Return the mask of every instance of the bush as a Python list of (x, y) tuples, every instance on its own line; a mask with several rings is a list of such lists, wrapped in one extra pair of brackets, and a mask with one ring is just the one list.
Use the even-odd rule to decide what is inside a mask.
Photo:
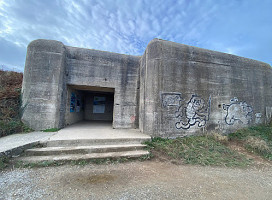
[(0, 137), (8, 135), (15, 133), (23, 132), (27, 132), (31, 130), (25, 126), (20, 120), (20, 97), (21, 89), (22, 85), (23, 75), (22, 73), (6, 71), (0, 70)]

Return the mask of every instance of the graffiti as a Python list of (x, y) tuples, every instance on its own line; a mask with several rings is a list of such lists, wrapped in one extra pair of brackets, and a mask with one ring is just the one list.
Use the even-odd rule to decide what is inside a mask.
[(251, 106), (250, 106), (245, 102), (239, 102), (238, 98), (234, 97), (234, 98), (230, 100), (230, 104), (229, 105), (223, 104), (223, 109), (227, 111), (227, 113), (225, 117), (225, 121), (228, 125), (232, 125), (236, 122), (244, 124), (248, 124), (251, 121), (252, 117), (253, 110)]
[(256, 113), (255, 116), (255, 123), (258, 124), (262, 123), (262, 118), (261, 120), (262, 116), (262, 113)]
[(175, 123), (176, 128), (179, 129), (188, 129), (192, 126), (196, 125), (196, 123), (198, 127), (203, 127), (209, 119), (211, 102), (211, 97), (209, 97), (208, 104), (207, 106), (204, 100), (205, 99), (203, 99), (196, 95), (192, 95), (191, 99), (189, 101), (186, 106), (181, 105), (176, 113), (176, 118), (180, 120), (179, 121)]
[(180, 101), (182, 100), (181, 97), (181, 93), (162, 93), (161, 95), (162, 101), (162, 105), (163, 107), (172, 106), (180, 106)]
[(133, 123), (134, 123), (136, 118), (133, 114), (130, 118), (132, 124)]

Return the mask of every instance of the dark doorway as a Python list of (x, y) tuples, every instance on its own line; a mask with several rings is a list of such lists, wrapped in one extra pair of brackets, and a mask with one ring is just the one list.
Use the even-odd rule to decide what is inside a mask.
[(72, 124), (81, 121), (106, 121), (111, 123), (113, 122), (114, 104), (114, 88), (97, 87), (87, 86), (82, 86), (68, 85), (67, 90), (67, 106), (65, 118), (66, 125)]
[(85, 91), (84, 94), (84, 119), (87, 120), (96, 120), (109, 121), (113, 121), (113, 113), (114, 97), (114, 93), (104, 92), (99, 92)]

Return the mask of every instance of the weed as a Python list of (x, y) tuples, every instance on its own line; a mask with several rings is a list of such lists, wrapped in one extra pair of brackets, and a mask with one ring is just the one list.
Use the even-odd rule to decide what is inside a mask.
[(20, 120), (20, 112), (19, 114), (20, 106), (20, 98), (21, 90), (23, 75), (22, 73), (13, 72), (0, 70), (0, 137), (16, 133), (24, 132), (28, 132), (32, 130), (30, 129), (23, 124)]
[(140, 161), (144, 161), (149, 160), (155, 156), (150, 152), (149, 154), (145, 155), (142, 156), (137, 159)]
[(60, 130), (61, 129), (55, 128), (52, 128), (43, 130), (41, 131), (45, 132), (56, 132)]
[(220, 142), (216, 141), (214, 137), (210, 136), (192, 136), (190, 137), (173, 139), (153, 138), (151, 142), (146, 143), (151, 151), (155, 151), (165, 155), (172, 159), (180, 160), (181, 159), (188, 164), (210, 165), (219, 166), (235, 166), (244, 167), (250, 165), (250, 160), (246, 159), (244, 156), (237, 153), (231, 150)]
[(55, 166), (59, 166), (64, 164), (64, 162), (50, 161), (44, 161), (32, 163), (26, 163), (19, 161), (20, 162), (15, 162), (15, 164), (13, 166), (16, 168), (37, 168), (44, 167)]
[(268, 126), (260, 125), (261, 126), (256, 126), (239, 130), (235, 132), (230, 134), (229, 137), (230, 140), (238, 141), (249, 151), (257, 154), (268, 160), (272, 160), (272, 127)]
[(5, 156), (1, 156), (3, 157), (0, 157), (0, 170), (5, 169), (7, 166), (8, 168), (9, 162), (9, 158)]
[(232, 140), (240, 140), (244, 139), (249, 136), (254, 136), (259, 137), (264, 140), (267, 141), (272, 141), (272, 128), (271, 126), (259, 125), (261, 126), (256, 126), (248, 128), (241, 129), (235, 132), (228, 135), (229, 139)]
[(220, 134), (220, 133), (212, 131), (213, 132), (211, 132), (208, 134), (206, 135), (209, 136), (215, 139), (215, 140), (224, 144), (227, 144), (229, 140), (228, 136)]

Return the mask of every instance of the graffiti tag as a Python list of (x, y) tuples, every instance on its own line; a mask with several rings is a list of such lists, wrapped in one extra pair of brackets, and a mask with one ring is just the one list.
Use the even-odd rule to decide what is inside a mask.
[(162, 101), (162, 105), (163, 107), (172, 106), (180, 106), (180, 101), (182, 100), (181, 97), (181, 93), (162, 93), (161, 95)]
[(227, 111), (227, 113), (225, 117), (225, 121), (228, 125), (232, 125), (236, 122), (240, 123), (247, 124), (251, 121), (252, 117), (253, 110), (252, 107), (245, 102), (239, 102), (238, 98), (234, 97), (234, 98), (230, 100), (230, 104), (229, 105), (223, 104), (223, 109)]
[(209, 96), (208, 105), (206, 105), (205, 100), (196, 95), (192, 95), (191, 99), (189, 101), (186, 106), (181, 105), (176, 113), (176, 118), (180, 119), (179, 121), (175, 123), (176, 128), (179, 129), (188, 129), (192, 126), (196, 125), (196, 123), (198, 127), (203, 127), (209, 119), (210, 112), (211, 98)]

